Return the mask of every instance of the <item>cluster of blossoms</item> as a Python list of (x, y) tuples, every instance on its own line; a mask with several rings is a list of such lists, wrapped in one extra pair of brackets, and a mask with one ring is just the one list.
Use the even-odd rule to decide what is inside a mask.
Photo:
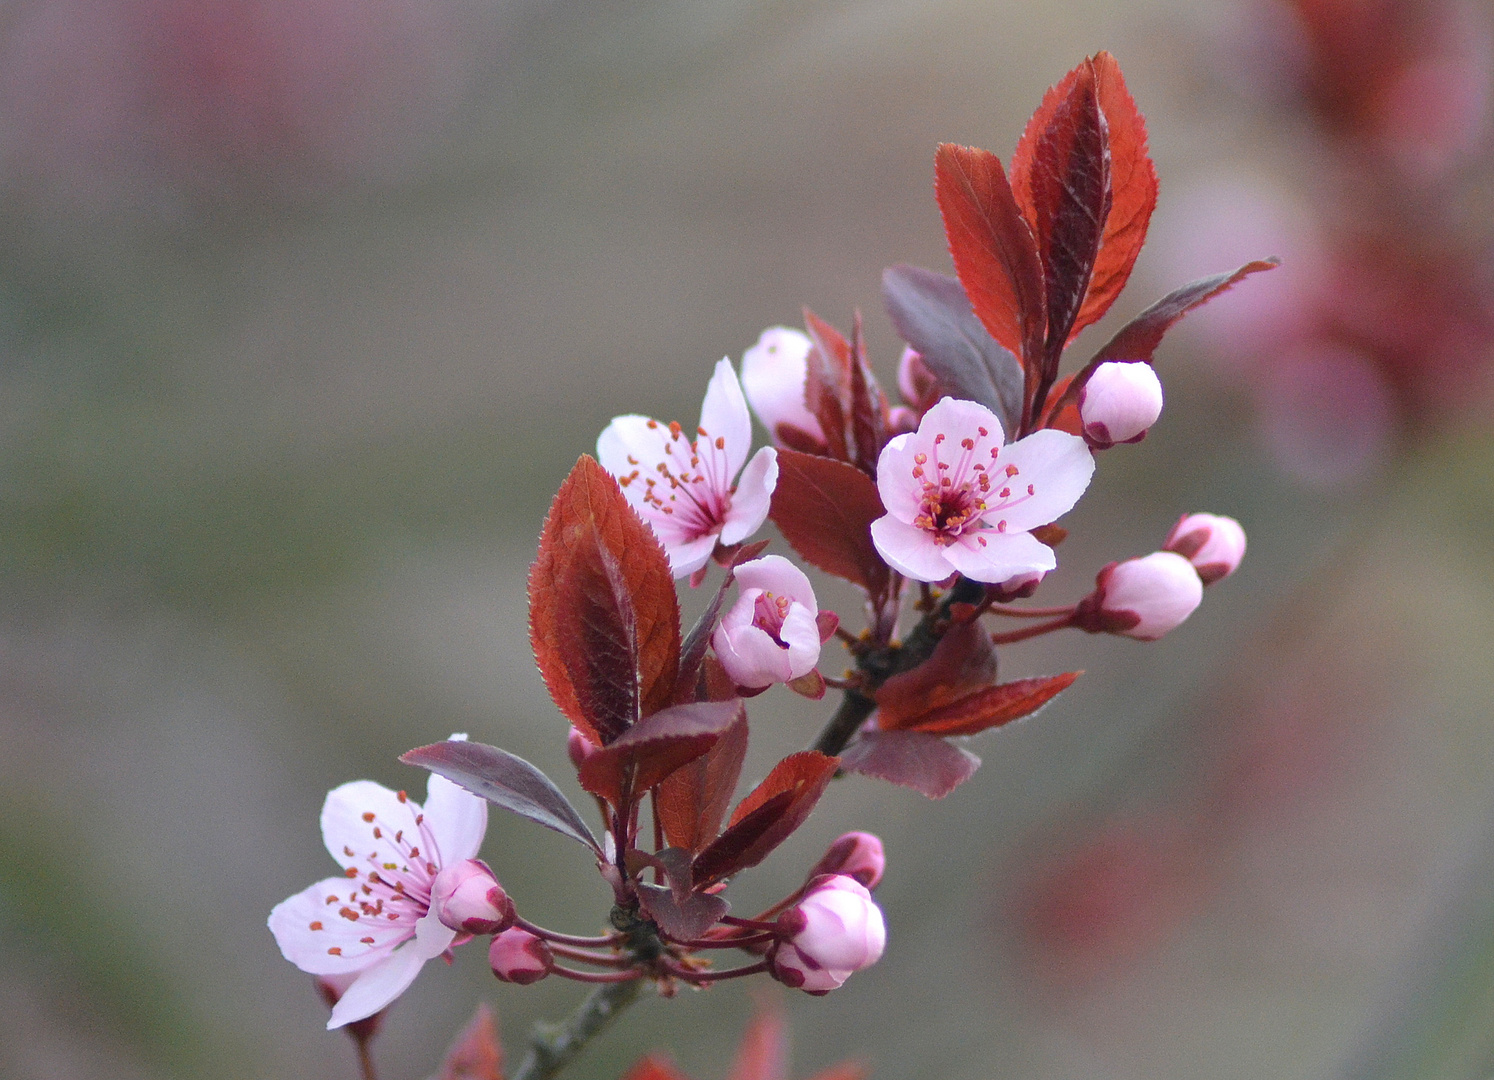
[[(1023, 605), (1055, 569), (1064, 530), (1055, 524), (1087, 491), (1100, 454), (1142, 438), (1162, 413), (1162, 388), (1149, 361), (1169, 325), (1266, 262), (1191, 284), (1144, 311), (1073, 375), (1058, 377), (1066, 344), (1115, 300), (1139, 251), (1156, 193), (1142, 121), (1112, 59), (1104, 53), (1078, 66), (1049, 96), (1017, 148), (1010, 182), (994, 154), (945, 144), (936, 155), (936, 189), (958, 278), (900, 265), (883, 275), (886, 309), (907, 345), (898, 367), (902, 403), (893, 407), (867, 363), (858, 319), (849, 337), (806, 311), (806, 332), (770, 328), (743, 359), (741, 381), (729, 358), (716, 365), (694, 430), (635, 414), (614, 418), (555, 495), (530, 575), (530, 629), (535, 658), (556, 706), (568, 721), (567, 755), (601, 816), (601, 838), (540, 769), (502, 750), (454, 737), (402, 757), (433, 772), (425, 808), (366, 780), (334, 790), (323, 813), (324, 839), (345, 871), (277, 906), (270, 923), (288, 960), (340, 986), (331, 1026), (367, 1019), (389, 1004), (426, 961), (476, 937), (488, 937), (493, 974), (521, 986), (553, 975), (605, 986), (699, 987), (760, 972), (809, 994), (825, 994), (881, 958), (887, 927), (872, 894), (885, 869), (881, 842), (866, 832), (841, 836), (788, 896), (749, 918), (732, 915), (727, 886), (801, 828), (835, 776), (860, 773), (943, 798), (980, 766), (962, 739), (1033, 714), (1074, 681), (1077, 672), (998, 683), (996, 648), (1067, 628), (1153, 640), (1179, 625), (1244, 555), (1244, 532), (1231, 518), (1185, 515), (1157, 553), (1103, 567), (1087, 596), (1060, 608)], [(477, 853), (489, 802), (583, 844), (613, 894), (607, 932), (589, 937), (553, 931), (526, 919)], [(842, 698), (809, 749), (785, 756), (731, 811), (750, 734), (745, 702), (779, 684), (815, 700), (836, 689)], [(751, 537), (770, 519), (803, 562), (860, 588), (867, 626), (855, 634), (819, 605), (807, 574)], [(681, 628), (676, 580), (700, 587), (716, 566), (721, 579), (692, 629)], [(821, 672), (822, 647), (837, 637), (850, 667)], [(751, 452), (754, 411), (774, 444)], [(1032, 619), (1018, 630), (989, 630), (986, 619)], [(715, 965), (724, 950), (746, 955), (737, 967)]]

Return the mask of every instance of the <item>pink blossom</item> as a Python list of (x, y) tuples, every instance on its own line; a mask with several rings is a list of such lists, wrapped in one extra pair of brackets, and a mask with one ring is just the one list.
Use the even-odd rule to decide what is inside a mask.
[(1052, 550), (1030, 535), (1030, 529), (1049, 523), (1073, 507), (1086, 488), (1095, 468), (1092, 456), (1080, 437), (1054, 430), (1042, 430), (1004, 447), (1001, 423), (990, 410), (976, 403), (945, 397), (925, 413), (916, 432), (896, 436), (885, 447), (878, 461), (877, 484), (887, 514), (870, 526), (876, 549), (889, 565), (914, 581), (942, 581), (957, 572), (978, 581), (1002, 584), (1020, 576), (1045, 573), (1057, 566)]
[(617, 416), (598, 437), (598, 461), (616, 478), (629, 502), (650, 525), (667, 552), (674, 577), (685, 577), (705, 565), (717, 543), (734, 545), (750, 537), (765, 522), (778, 474), (776, 450), (765, 446), (747, 462), (751, 441), (751, 416), (729, 359), (718, 362), (704, 400), (695, 439), (689, 440), (679, 423), (664, 424), (642, 415)]
[(857, 831), (844, 834), (835, 841), (810, 873), (811, 878), (827, 874), (841, 874), (852, 878), (868, 889), (874, 889), (882, 878), (885, 867), (885, 857), (882, 842), (873, 834)]
[(1166, 551), (1173, 552), (1187, 559), (1193, 566), (1205, 586), (1223, 579), (1233, 573), (1242, 560), (1246, 547), (1246, 538), (1242, 526), (1233, 518), (1203, 513), (1183, 515), (1169, 534), (1163, 546)]
[(837, 874), (821, 879), (796, 906), (778, 918), (778, 931), (781, 936), (769, 956), (771, 974), (784, 984), (813, 993), (823, 993), (840, 986), (851, 974), (874, 964), (882, 956), (886, 935), (883, 915), (866, 888), (849, 876)]
[(817, 620), (818, 608), (810, 582), (803, 572), (782, 556), (770, 555), (738, 565), (734, 573), (739, 590), (737, 602), (724, 614), (712, 637), (712, 645), (727, 673), (740, 688), (763, 688), (778, 682), (787, 682), (813, 671), (818, 661), (822, 640)]
[(1145, 640), (1155, 640), (1181, 624), (1198, 606), (1202, 598), (1202, 583), (1192, 564), (1182, 556), (1170, 551), (1160, 551), (1142, 558), (1136, 558), (1108, 566), (1098, 575), (1096, 592), (1081, 606), (1076, 624), (1093, 632), (1110, 632)]
[(1085, 436), (1096, 447), (1105, 448), (1115, 444), (1139, 441), (1159, 417), (1163, 404), (1162, 387), (1151, 365), (1143, 362), (1108, 362), (1097, 367), (1079, 394), (1078, 405)]
[(444, 867), (436, 876), (431, 887), (431, 908), (445, 926), (463, 933), (478, 935), (492, 934), (508, 927), (515, 919), (514, 905), (489, 867), (479, 859), (469, 859)]
[(336, 1028), (382, 1011), (412, 983), (425, 962), (447, 951), (458, 932), (443, 924), (431, 906), (433, 884), (443, 868), (474, 857), (487, 826), (487, 803), (447, 780), (431, 775), (425, 806), (366, 779), (345, 784), (329, 792), (320, 816), (326, 849), (345, 870), (283, 901), (271, 912), (268, 923), (286, 959), (310, 974), (330, 978), (355, 975), (334, 1006), (328, 1028)]
[(810, 441), (824, 444), (824, 430), (806, 405), (807, 356), (813, 345), (803, 332), (779, 326), (763, 331), (758, 342), (743, 355), (741, 383), (751, 407), (776, 444), (783, 445), (778, 428), (785, 425), (804, 433)]
[(547, 977), (553, 965), (553, 951), (544, 940), (523, 929), (511, 928), (495, 936), (490, 944), (489, 959), (494, 974), (500, 981), (522, 985), (528, 985)]

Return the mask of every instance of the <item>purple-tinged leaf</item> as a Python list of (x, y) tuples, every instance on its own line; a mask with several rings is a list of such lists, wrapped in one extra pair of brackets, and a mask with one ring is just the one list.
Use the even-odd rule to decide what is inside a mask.
[(449, 740), (414, 749), (401, 756), (401, 762), (430, 770), (498, 806), (584, 844), (600, 855), (601, 847), (582, 818), (564, 795), (542, 771), (525, 760), (499, 748), (469, 741)]
[(730, 911), (730, 903), (716, 894), (696, 893), (688, 896), (682, 901), (678, 900), (669, 888), (642, 882), (635, 882), (640, 905), (648, 916), (667, 936), (678, 941), (697, 940)]
[(983, 404), (999, 417), (1007, 439), (1015, 436), (1022, 408), (1024, 376), (1021, 361), (992, 337), (974, 313), (959, 279), (902, 263), (884, 270), (882, 280), (883, 303), (901, 338), (918, 353), (944, 389), (953, 396)]
[(642, 870), (650, 868), (658, 870), (668, 882), (677, 903), (683, 901), (693, 889), (693, 853), (677, 847), (671, 847), (652, 854), (637, 848), (628, 851), (625, 860), (628, 871), (635, 877), (641, 876)]
[(698, 852), (716, 838), (739, 779), (748, 746), (748, 723), (744, 708), (707, 753), (677, 770), (659, 785), (657, 807), (667, 840), (677, 848)]
[(941, 799), (971, 777), (981, 764), (977, 756), (938, 737), (920, 732), (899, 730), (862, 733), (842, 754), (841, 767), (846, 771), (885, 780), (915, 790), (932, 799)]
[(586, 758), (578, 771), (579, 780), (585, 789), (619, 808), (658, 784), (677, 769), (706, 753), (744, 710), (739, 701), (690, 703), (662, 710), (640, 721), (607, 746), (597, 749)]
[(707, 886), (742, 869), (757, 865), (806, 820), (838, 767), (839, 759), (814, 751), (801, 751), (782, 759), (769, 774), (735, 809), (726, 830), (696, 857), (694, 870), (697, 887)]
[(890, 582), (889, 569), (876, 550), (870, 531), (871, 523), (885, 513), (875, 482), (866, 474), (848, 463), (780, 448), (778, 453), (779, 481), (772, 497), (770, 516), (786, 540), (805, 561), (826, 572), (860, 585), (875, 599), (885, 596)]

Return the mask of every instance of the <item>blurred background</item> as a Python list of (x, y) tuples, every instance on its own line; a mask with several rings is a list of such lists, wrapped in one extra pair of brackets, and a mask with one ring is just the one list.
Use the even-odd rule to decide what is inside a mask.
[[(888, 958), (826, 999), (789, 995), (798, 1075), (854, 1055), (884, 1080), (1023, 1078), (1487, 1078), (1494, 1070), (1494, 379), (1494, 169), (1490, 126), (1494, 11), (1476, 0), (874, 0), (790, 3), (734, 0), (13, 0), (0, 9), (0, 978), (0, 1076), (25, 1080), (354, 1077), (353, 1052), (264, 927), (270, 906), (330, 871), (315, 822), (326, 789), (359, 776), (418, 789), (397, 753), (461, 730), (535, 760), (572, 792), (561, 719), (547, 699), (526, 645), (524, 575), (550, 494), (614, 412), (694, 419), (711, 364), (810, 307), (843, 327), (862, 309), (875, 365), (890, 384), (899, 346), (880, 307), (879, 270), (900, 260), (949, 271), (930, 179), (937, 141), (973, 142), (1007, 156), (1044, 89), (1091, 51), (1114, 51), (1147, 118), (1163, 188), (1150, 243), (1113, 315), (1075, 347), (1078, 356), (1170, 287), (1269, 253), (1287, 260), (1182, 324), (1158, 356), (1169, 407), (1145, 443), (1107, 452), (1044, 598), (1078, 598), (1104, 562), (1154, 550), (1181, 511), (1227, 512), (1245, 523), (1251, 553), (1186, 626), (1158, 644), (1078, 636), (1006, 649), (1004, 673), (1089, 672), (1040, 719), (975, 741), (985, 768), (944, 803), (856, 777), (843, 782), (787, 848), (733, 887), (738, 906), (779, 897), (839, 831), (867, 827), (887, 840)], [(502, 986), (468, 953), (430, 969), (392, 1011), (377, 1050), (386, 1080), (427, 1076), (480, 997), (496, 1005), (512, 1054), (533, 1019), (569, 1011), (578, 988)], [(666, 1047), (697, 1080), (722, 1080), (752, 995), (736, 985), (640, 1006), (572, 1075), (611, 1080), (643, 1050)], [(526, 914), (558, 929), (594, 933), (608, 899), (571, 844), (497, 813), (484, 851)], [(779, 689), (754, 702), (753, 778), (816, 731), (823, 712)], [(829, 584), (821, 602), (856, 623), (855, 598)]]

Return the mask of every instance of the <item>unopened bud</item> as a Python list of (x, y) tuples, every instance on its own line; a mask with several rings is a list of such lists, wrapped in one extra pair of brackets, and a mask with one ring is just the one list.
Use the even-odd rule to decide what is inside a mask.
[(835, 841), (809, 874), (810, 879), (824, 875), (840, 874), (850, 877), (868, 889), (874, 889), (882, 878), (885, 866), (885, 859), (882, 842), (873, 834), (858, 831), (844, 834)]
[(903, 400), (920, 415), (940, 400), (945, 394), (937, 378), (918, 352), (906, 346), (899, 360), (897, 381)]
[(544, 940), (529, 932), (518, 928), (511, 928), (495, 936), (490, 946), (489, 959), (494, 974), (500, 981), (522, 985), (529, 985), (546, 977), (553, 967), (553, 952)]
[(877, 962), (885, 946), (885, 923), (881, 912), (865, 887), (848, 876), (836, 873), (813, 884), (805, 898), (778, 918), (778, 938), (768, 956), (770, 974), (786, 985), (814, 994), (823, 994), (842, 985), (851, 974)]
[(579, 769), (586, 759), (599, 748), (576, 727), (572, 725), (567, 738), (567, 753), (574, 767)]
[(1212, 584), (1230, 575), (1240, 565), (1246, 546), (1246, 538), (1242, 526), (1232, 518), (1204, 513), (1184, 515), (1169, 534), (1164, 545), (1164, 550), (1173, 552), (1185, 558), (1193, 565), (1204, 585)]
[(814, 440), (823, 442), (823, 432), (819, 423), (806, 404), (807, 359), (812, 347), (810, 339), (800, 331), (784, 327), (773, 327), (764, 331), (755, 345), (745, 352), (742, 363), (741, 383), (743, 391), (753, 410), (777, 444), (780, 424), (799, 430)]
[(1098, 366), (1079, 393), (1078, 404), (1084, 436), (1094, 446), (1102, 449), (1116, 444), (1139, 441), (1159, 417), (1163, 404), (1162, 387), (1151, 365), (1144, 362), (1108, 362)]
[(492, 934), (511, 926), (515, 915), (513, 904), (488, 866), (480, 860), (470, 859), (442, 868), (431, 884), (431, 908), (443, 924), (451, 929), (475, 935)]
[(1182, 623), (1202, 601), (1202, 583), (1192, 565), (1179, 554), (1164, 551), (1107, 566), (1097, 575), (1097, 591), (1080, 604), (1073, 624), (1091, 632), (1109, 632), (1146, 640), (1155, 640)]

